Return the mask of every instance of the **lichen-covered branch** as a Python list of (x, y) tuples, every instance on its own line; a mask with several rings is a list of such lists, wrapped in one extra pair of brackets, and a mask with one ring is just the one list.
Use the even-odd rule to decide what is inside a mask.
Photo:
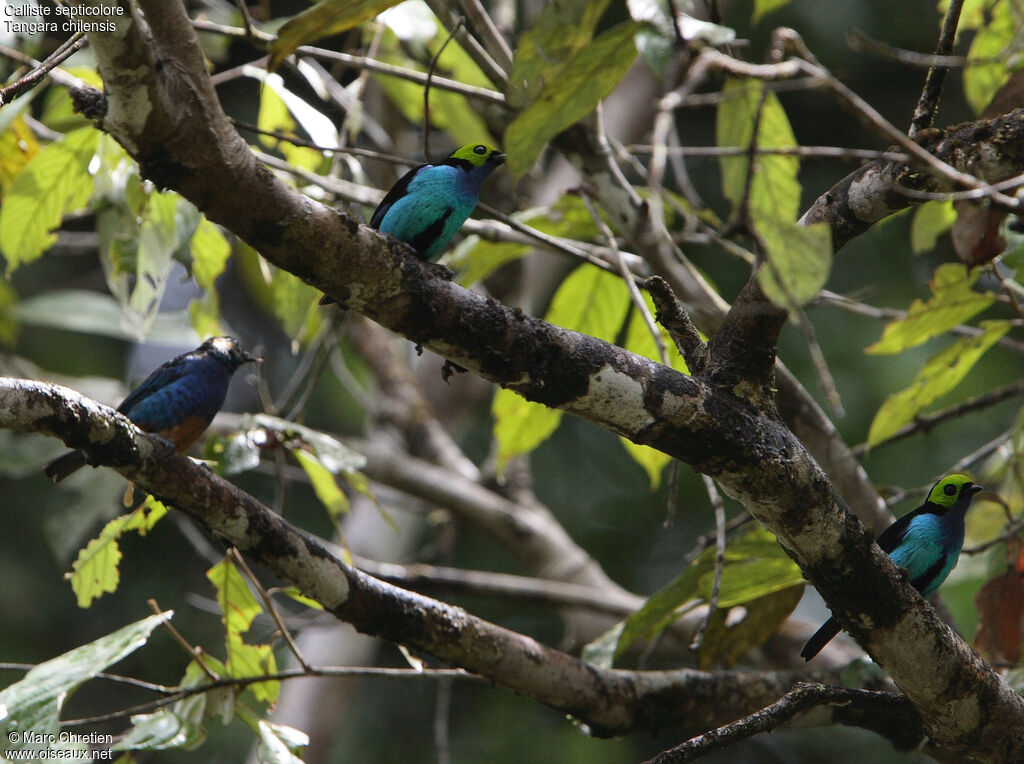
[(492, 682), (579, 718), (600, 736), (679, 725), (695, 732), (754, 711), (773, 700), (801, 680), (837, 681), (839, 677), (827, 671), (762, 673), (678, 671), (658, 672), (602, 670), (520, 634), (475, 617), (464, 610), (387, 584), (343, 563), (317, 539), (293, 525), (215, 473), (174, 451), (173, 447), (141, 432), (120, 414), (57, 385), (0, 377), (0, 428), (41, 433), (62, 438), (69, 446), (84, 448), (93, 463), (111, 466), (146, 492), (194, 518), (210, 534), (233, 546), (323, 605), (325, 609), (363, 632), (404, 644), (481, 675)]
[[(227, 122), (215, 98), (183, 6), (164, 0), (139, 0), (155, 37), (149, 46), (142, 24), (126, 27), (122, 36), (98, 35), (91, 38), (111, 106), (100, 124), (135, 155), (145, 176), (188, 197), (214, 221), (233, 231), (273, 262), (349, 306), (485, 378), (538, 402), (579, 415), (639, 443), (653, 446), (711, 476), (772, 532), (834, 607), (837, 616), (885, 669), (920, 711), (928, 734), (943, 747), (987, 760), (1024, 760), (1024, 702), (939, 620), (839, 500), (824, 473), (771, 409), (759, 409), (744, 392), (678, 373), (596, 339), (556, 327), (452, 284), (440, 269), (411, 258), (404, 247), (288, 188), (257, 162)], [(393, 599), (388, 607), (377, 607), (382, 585), (345, 573), (347, 599), (342, 587), (319, 592), (365, 628), (440, 656), (473, 647), (461, 610), (430, 623), (420, 600)], [(222, 496), (209, 496), (209, 505), (233, 508), (209, 524), (218, 534), (228, 527), (257, 560), (272, 560), (283, 575), (301, 577), (296, 558), (313, 567), (334, 566), (287, 528)], [(488, 633), (494, 649), (469, 668), (487, 674), (510, 667), (502, 658), (503, 651), (533, 649), (516, 635)], [(601, 694), (609, 688), (589, 683), (579, 665), (551, 656), (547, 677)], [(160, 496), (171, 488), (146, 477), (146, 470), (121, 469)], [(729, 379), (728, 358), (716, 359), (711, 344), (714, 379)], [(540, 681), (536, 666), (524, 661), (522, 682)], [(228, 483), (209, 480), (201, 490), (230, 491)], [(532, 696), (549, 703), (548, 689), (538, 689)], [(743, 347), (739, 334), (727, 345)], [(182, 484), (168, 498), (174, 503)]]

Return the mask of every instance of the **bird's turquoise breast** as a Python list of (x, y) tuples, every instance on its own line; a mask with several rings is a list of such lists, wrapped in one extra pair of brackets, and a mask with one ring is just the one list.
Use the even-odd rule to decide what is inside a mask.
[(443, 165), (426, 168), (410, 181), (406, 194), (395, 202), (381, 220), (379, 229), (412, 246), (426, 259), (432, 259), (440, 254), (474, 209), (477, 195), (462, 180), (463, 172), (457, 168)]
[(964, 535), (962, 519), (958, 524), (951, 522), (954, 518), (946, 518), (931, 514), (923, 514), (912, 521), (898, 547), (889, 554), (894, 562), (907, 570), (912, 584), (925, 596), (929, 596), (942, 584), (957, 562)]

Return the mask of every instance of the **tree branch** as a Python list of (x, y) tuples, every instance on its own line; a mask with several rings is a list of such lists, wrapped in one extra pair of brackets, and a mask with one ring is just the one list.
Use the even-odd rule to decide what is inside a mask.
[(775, 699), (803, 678), (838, 679), (832, 672), (720, 673), (685, 670), (662, 672), (601, 670), (522, 635), (470, 615), (465, 610), (394, 587), (349, 566), (328, 551), (321, 541), (296, 527), (208, 469), (175, 452), (172, 446), (140, 431), (122, 415), (60, 386), (0, 377), (0, 428), (42, 433), (62, 438), (69, 446), (84, 448), (94, 464), (105, 464), (163, 502), (189, 514), (211, 535), (233, 546), (323, 605), (326, 610), (364, 632), (421, 650), (580, 719), (601, 737), (680, 723), (690, 730), (704, 729), (752, 711)]
[(903, 696), (896, 693), (876, 692), (840, 687), (801, 683), (776, 702), (753, 714), (691, 739), (650, 759), (646, 764), (675, 764), (692, 761), (712, 751), (721, 749), (759, 733), (774, 731), (799, 714), (822, 705), (837, 707), (837, 719), (859, 717), (863, 723), (867, 717), (872, 719), (871, 724), (863, 724), (886, 736), (904, 750), (910, 749), (921, 740), (916, 734), (920, 720), (915, 709)]
[[(256, 161), (220, 111), (183, 6), (161, 0), (138, 0), (162, 41), (147, 45), (148, 28), (134, 22), (121, 36), (91, 35), (111, 107), (101, 125), (133, 153), (147, 177), (188, 197), (212, 220), (228, 227), (275, 263), (346, 304), (458, 364), (529, 399), (570, 412), (682, 460), (713, 478), (779, 539), (857, 639), (890, 674), (922, 713), (928, 735), (944, 747), (985, 759), (1024, 758), (1024, 701), (948, 630), (840, 502), (819, 467), (772, 412), (762, 413), (729, 390), (683, 375), (595, 339), (555, 327), (453, 285), (437, 268), (409, 257), (405, 247), (287, 188)], [(429, 618), (421, 599), (394, 598), (388, 607), (379, 608), (374, 596), (390, 592), (380, 583), (341, 569), (333, 587), (314, 592), (368, 629), (443, 657), (473, 647), (464, 614), (452, 608)], [(216, 515), (210, 527), (239, 537), (235, 545), (289, 575), (304, 578), (295, 556), (312, 569), (337, 568), (305, 536), (223, 497), (234, 512)], [(502, 658), (506, 650), (519, 656), (529, 647), (518, 634), (486, 633), (493, 648), (470, 667), (486, 675), (499, 668), (522, 670), (521, 680), (542, 702), (564, 701), (551, 678), (604, 694), (590, 671), (551, 655), (542, 678), (534, 664)], [(176, 502), (186, 484), (144, 479), (147, 470), (121, 468), (141, 484)], [(618, 721), (597, 715), (596, 727), (613, 730)], [(928, 671), (921, 671), (922, 656), (927, 656)], [(231, 490), (219, 480), (216, 491)]]

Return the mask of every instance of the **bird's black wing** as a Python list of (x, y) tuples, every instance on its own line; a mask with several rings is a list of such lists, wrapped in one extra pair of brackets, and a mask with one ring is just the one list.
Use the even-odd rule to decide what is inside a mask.
[(902, 541), (912, 520), (916, 517), (928, 511), (927, 503), (926, 504), (901, 517), (889, 526), (877, 539), (877, 544), (887, 553), (891, 553)]
[(390, 209), (393, 204), (401, 198), (406, 195), (410, 183), (417, 173), (430, 165), (424, 164), (420, 164), (413, 168), (403, 175), (387, 193), (373, 213), (369, 225), (373, 228), (378, 229), (383, 218)]

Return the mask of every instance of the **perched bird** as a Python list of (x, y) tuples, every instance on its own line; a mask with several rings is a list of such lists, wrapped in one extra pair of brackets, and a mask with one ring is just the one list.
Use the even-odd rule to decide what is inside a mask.
[[(178, 356), (160, 366), (116, 408), (142, 430), (156, 434), (172, 442), (179, 451), (183, 451), (203, 433), (224, 402), (231, 377), (242, 364), (262, 359), (243, 350), (236, 339), (229, 337), (215, 337), (205, 341), (195, 350)], [(43, 472), (56, 483), (86, 465), (88, 457), (81, 451), (73, 450), (44, 465)]]
[[(419, 257), (428, 262), (438, 258), (475, 208), (483, 182), (505, 160), (506, 155), (484, 144), (462, 146), (438, 164), (421, 164), (411, 169), (389, 190), (372, 215), (369, 225), (413, 247)], [(326, 295), (320, 302), (325, 305), (334, 301)]]
[[(941, 479), (931, 489), (925, 502), (918, 508), (896, 520), (877, 538), (877, 543), (895, 563), (908, 571), (911, 584), (925, 597), (931, 596), (945, 580), (957, 561), (963, 545), (965, 532), (964, 517), (973, 497), (982, 488), (960, 474), (952, 474)], [(842, 629), (834, 615), (807, 641), (800, 655), (809, 661)]]
[(438, 258), (475, 208), (483, 182), (506, 158), (505, 154), (483, 144), (462, 146), (439, 164), (422, 164), (410, 170), (390, 189), (371, 217), (370, 226), (391, 235), (413, 247), (421, 259), (431, 261)]

